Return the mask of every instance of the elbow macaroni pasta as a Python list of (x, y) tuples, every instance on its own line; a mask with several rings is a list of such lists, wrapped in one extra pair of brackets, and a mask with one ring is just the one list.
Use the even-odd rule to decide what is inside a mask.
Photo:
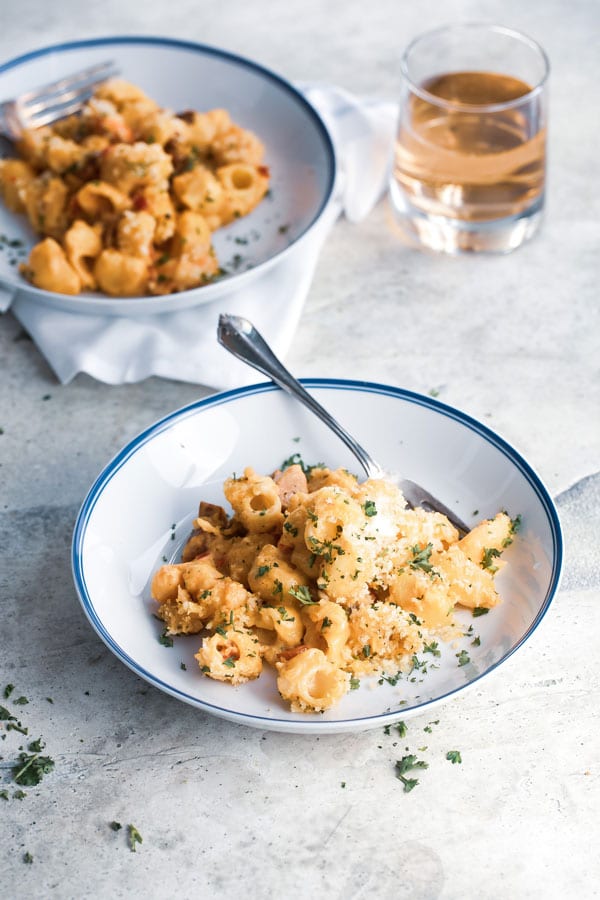
[(319, 712), (334, 706), (362, 675), (393, 675), (410, 670), (415, 656), (434, 635), (447, 639), (456, 635), (453, 613), (456, 606), (489, 609), (500, 602), (493, 578), (505, 563), (498, 557), (511, 542), (518, 523), (503, 512), (479, 524), (463, 538), (444, 516), (419, 509), (409, 510), (398, 487), (379, 479), (360, 482), (344, 470), (333, 471), (321, 465), (307, 470), (296, 463), (269, 478), (247, 467), (242, 477), (227, 478), (223, 491), (234, 512), (230, 517), (221, 507), (202, 502), (180, 564), (163, 565), (154, 575), (151, 592), (169, 634), (207, 633), (196, 656), (202, 672), (209, 677), (236, 685), (260, 676), (264, 662), (276, 667), (279, 694), (297, 712)]
[(102, 84), (80, 114), (26, 133), (16, 146), (21, 158), (0, 160), (0, 194), (9, 210), (26, 215), (33, 230), (42, 237), (20, 271), (34, 286), (57, 293), (78, 294), (82, 290), (99, 290), (113, 297), (168, 294), (202, 286), (222, 273), (212, 243), (212, 232), (255, 209), (269, 189), (269, 169), (262, 163), (264, 148), (257, 136), (234, 123), (226, 110), (218, 109), (203, 113), (188, 111), (176, 115), (160, 107), (135, 86), (118, 78)]

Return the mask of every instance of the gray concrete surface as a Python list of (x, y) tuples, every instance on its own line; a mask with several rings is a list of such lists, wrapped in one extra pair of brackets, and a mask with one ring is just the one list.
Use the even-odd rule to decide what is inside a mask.
[[(147, 686), (111, 655), (86, 622), (72, 587), (68, 550), (76, 511), (95, 475), (120, 446), (153, 420), (211, 389), (152, 379), (137, 385), (110, 388), (81, 375), (62, 388), (10, 313), (0, 319), (1, 390), (0, 479), (1, 640), (0, 689), (9, 682), (30, 701), (18, 714), (56, 762), (56, 769), (22, 800), (14, 799), (9, 772), (22, 737), (11, 731), (0, 744), (0, 789), (9, 789), (9, 800), (1, 799), (0, 896), (7, 898), (289, 898), (424, 900), (595, 897), (600, 891), (600, 679), (597, 662), (600, 621), (599, 561), (600, 449), (599, 195), (597, 188), (597, 128), (588, 103), (597, 91), (600, 8), (594, 0), (517, 2), (488, 0), (329, 2), (291, 0), (287, 3), (107, 0), (87, 3), (1, 0), (0, 61), (45, 43), (96, 35), (146, 33), (194, 39), (252, 56), (290, 79), (321, 81), (388, 98), (396, 94), (399, 49), (419, 30), (453, 20), (499, 21), (530, 33), (544, 45), (552, 61), (549, 198), (544, 229), (529, 246), (503, 258), (440, 258), (405, 249), (389, 230), (384, 201), (359, 227), (340, 220), (324, 247), (288, 363), (298, 375), (365, 378), (428, 392), (486, 422), (528, 458), (556, 498), (566, 537), (565, 579), (550, 613), (523, 651), (469, 694), (444, 706), (431, 733), (422, 733), (429, 720), (414, 718), (404, 742), (378, 731), (319, 739), (264, 733), (213, 719)], [(426, 745), (430, 767), (418, 790), (404, 796), (392, 768), (404, 747)], [(144, 840), (133, 854), (124, 831), (110, 830), (112, 820), (136, 825)], [(463, 765), (449, 765), (444, 752), (459, 747)]]

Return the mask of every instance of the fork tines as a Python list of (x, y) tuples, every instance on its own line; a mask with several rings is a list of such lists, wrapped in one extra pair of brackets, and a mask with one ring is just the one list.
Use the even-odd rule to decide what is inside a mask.
[(38, 127), (76, 112), (92, 95), (97, 85), (119, 73), (116, 64), (111, 61), (106, 61), (70, 75), (34, 91), (28, 92), (19, 97), (18, 106), (20, 114), (27, 119), (31, 126)]

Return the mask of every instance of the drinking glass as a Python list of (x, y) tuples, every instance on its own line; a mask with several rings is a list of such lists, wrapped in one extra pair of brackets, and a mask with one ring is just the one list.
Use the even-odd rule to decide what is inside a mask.
[(390, 193), (395, 223), (402, 236), (413, 245), (451, 253), (466, 251), (511, 251), (533, 235), (540, 224), (544, 204), (548, 59), (540, 46), (528, 37), (504, 27), (460, 23), (423, 34), (410, 44), (401, 60), (402, 92)]

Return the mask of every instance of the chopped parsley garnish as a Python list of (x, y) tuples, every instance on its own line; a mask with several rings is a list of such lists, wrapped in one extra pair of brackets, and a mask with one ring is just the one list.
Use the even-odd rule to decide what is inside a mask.
[(0, 799), (2, 799), (8, 801), (9, 797), (8, 790), (4, 789), (0, 790)]
[(166, 628), (158, 638), (158, 642), (162, 645), (166, 647), (173, 647), (173, 638), (168, 634)]
[(235, 667), (235, 661), (233, 658), (229, 657), (223, 661), (223, 664), (228, 667), (231, 668)]
[(367, 517), (372, 517), (377, 515), (377, 511), (375, 502), (371, 500), (366, 500), (363, 506), (363, 509)]
[(370, 644), (365, 644), (362, 649), (363, 654), (364, 658), (368, 658), (371, 657), (371, 648)]
[(449, 750), (446, 755), (446, 759), (453, 764), (458, 764), (462, 763), (461, 753), (457, 750)]
[(500, 556), (501, 555), (500, 551), (495, 548), (484, 548), (481, 564), (482, 568), (489, 570), (491, 574), (493, 574), (498, 571), (498, 566), (493, 565), (492, 560)]
[(397, 774), (397, 778), (403, 782), (404, 788), (404, 792), (407, 793), (413, 790), (419, 783), (418, 779), (411, 778), (407, 778), (401, 774)]
[(486, 615), (489, 611), (489, 609), (484, 607), (477, 607), (473, 608), (472, 613), (473, 617), (480, 617), (478, 616)]
[(142, 837), (137, 828), (134, 825), (130, 824), (127, 826), (128, 830), (128, 838), (130, 850), (135, 853), (136, 849), (136, 845), (137, 843), (141, 844), (143, 841)]
[(433, 568), (429, 561), (430, 559), (433, 547), (432, 543), (428, 543), (425, 547), (421, 548), (417, 545), (411, 546), (411, 552), (413, 553), (413, 557), (409, 564), (412, 569), (420, 569), (427, 573), (431, 573)]
[(436, 657), (441, 657), (441, 652), (439, 649), (438, 642), (433, 641), (429, 644), (424, 644), (423, 648), (423, 652), (429, 653)]
[(408, 754), (400, 760), (396, 762), (395, 767), (398, 773), (401, 775), (414, 769), (426, 769), (430, 766), (425, 760), (418, 760), (414, 754)]
[(289, 615), (287, 610), (282, 606), (276, 608), (279, 613), (282, 621), (295, 621), (295, 617)]
[(272, 594), (281, 594), (283, 591), (283, 585), (281, 581), (277, 579), (274, 580), (274, 585), (272, 590)]
[(414, 789), (419, 783), (418, 779), (411, 778), (407, 778), (405, 773), (416, 769), (424, 769), (428, 768), (428, 763), (423, 760), (418, 760), (414, 754), (410, 754), (405, 756), (395, 764), (396, 776), (404, 785), (404, 792), (407, 793)]
[(357, 677), (353, 676), (351, 676), (350, 681), (350, 690), (357, 690), (360, 686), (360, 681)]
[(298, 528), (293, 525), (288, 521), (286, 521), (283, 526), (284, 530), (288, 532), (292, 537), (298, 537)]
[(26, 705), (30, 702), (28, 700), (25, 696), (21, 696), (19, 697), (13, 701), (15, 705)]
[(331, 541), (322, 541), (313, 536), (309, 536), (308, 540), (310, 547), (314, 554), (322, 557), (326, 563), (331, 563), (335, 558), (334, 554), (340, 556), (345, 555), (346, 550), (338, 544), (335, 544)]
[(13, 778), (16, 783), (23, 786), (34, 786), (40, 783), (44, 775), (49, 774), (54, 768), (54, 761), (49, 757), (37, 754), (29, 755), (24, 752), (20, 752), (18, 759), (18, 763), (12, 768)]
[(509, 535), (504, 539), (503, 543), (503, 547), (508, 547), (512, 543), (514, 534), (515, 534), (520, 530), (522, 523), (522, 517), (520, 513), (513, 519), (511, 519), (509, 530)]
[(109, 827), (114, 831), (118, 831), (122, 829), (122, 824), (114, 820), (109, 823)]
[(28, 851), (26, 851), (23, 856), (23, 862), (26, 864), (32, 864), (33, 862), (33, 858), (32, 854)]
[(470, 659), (469, 655), (466, 650), (462, 649), (459, 653), (455, 654), (458, 659), (458, 666), (461, 667), (469, 663)]
[(257, 568), (257, 577), (262, 577), (270, 571), (271, 567), (270, 565), (262, 565)]
[(312, 605), (318, 605), (318, 601), (313, 600), (308, 587), (304, 585), (295, 585), (289, 588), (288, 593), (300, 602), (303, 606)]
[(7, 684), (4, 690), (4, 698), (7, 699), (9, 698), (14, 689), (14, 685), (12, 684)]
[(296, 452), (282, 462), (280, 467), (282, 471), (293, 465), (299, 465), (307, 478), (314, 469), (324, 468), (325, 464), (320, 462), (312, 465), (305, 464), (300, 453)]

